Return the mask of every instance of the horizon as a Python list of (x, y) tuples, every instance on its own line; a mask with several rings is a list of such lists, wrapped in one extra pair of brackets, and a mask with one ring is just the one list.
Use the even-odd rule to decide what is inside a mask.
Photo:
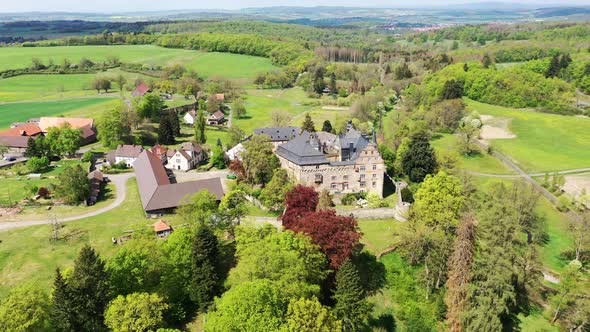
[(365, 6), (359, 6), (352, 0), (322, 0), (318, 2), (311, 0), (303, 0), (276, 5), (274, 1), (264, 0), (247, 0), (243, 1), (227, 0), (219, 0), (217, 7), (199, 6), (188, 0), (170, 0), (161, 6), (157, 3), (151, 3), (146, 6), (146, 2), (139, 0), (130, 0), (123, 3), (117, 0), (104, 0), (99, 3), (91, 5), (74, 0), (56, 0), (52, 1), (32, 0), (22, 0), (17, 3), (5, 5), (0, 14), (38, 13), (97, 14), (132, 13), (186, 11), (241, 11), (251, 9), (274, 8), (319, 8), (326, 7), (372, 9), (415, 9), (428, 7), (433, 8), (441, 8), (494, 4), (526, 7), (528, 8), (535, 7), (539, 8), (546, 7), (590, 6), (590, 0), (571, 0), (564, 2), (557, 1), (548, 3), (541, 0), (509, 1), (498, 1), (480, 0), (474, 1), (452, 0), (445, 4), (431, 0), (417, 0), (411, 5), (401, 3), (397, 4), (384, 0), (369, 0)]

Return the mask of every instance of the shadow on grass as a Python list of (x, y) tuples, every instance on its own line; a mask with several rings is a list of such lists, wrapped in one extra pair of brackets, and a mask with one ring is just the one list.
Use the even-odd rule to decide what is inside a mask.
[(396, 323), (395, 319), (392, 314), (382, 314), (376, 318), (371, 317), (369, 320), (369, 325), (373, 332), (374, 330), (380, 329), (384, 331), (391, 332), (397, 331), (396, 330)]

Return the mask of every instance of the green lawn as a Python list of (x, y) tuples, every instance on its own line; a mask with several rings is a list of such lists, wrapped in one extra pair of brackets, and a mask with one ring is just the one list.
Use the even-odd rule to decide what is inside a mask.
[(287, 111), (294, 120), (292, 124), (300, 126), (303, 119), (302, 117), (298, 122), (295, 118), (308, 111), (321, 108), (318, 106), (309, 106), (314, 100), (306, 96), (303, 90), (299, 88), (293, 88), (281, 90), (248, 90), (244, 98), (247, 111), (246, 116), (240, 119), (235, 118), (232, 123), (239, 127), (248, 134), (252, 133), (254, 129), (271, 125), (271, 113), (275, 110), (280, 110)]
[[(481, 152), (481, 153), (471, 156), (457, 155), (459, 156), (458, 167), (475, 172), (491, 174), (515, 174), (512, 170), (503, 164), (502, 162), (486, 153)], [(439, 136), (432, 140), (431, 144), (436, 151), (456, 151), (457, 137), (451, 134), (442, 134)]]
[(376, 255), (395, 244), (396, 241), (395, 232), (400, 230), (401, 228), (406, 227), (407, 223), (402, 222), (392, 219), (361, 219), (357, 221), (362, 235), (361, 241), (365, 246), (366, 250)]
[(30, 102), (6, 104), (0, 104), (0, 129), (5, 128), (9, 128), (11, 123), (27, 120), (33, 118), (47, 116), (96, 116), (100, 111), (116, 105), (115, 99), (111, 98), (86, 98), (84, 99), (76, 99), (59, 101), (43, 102)]
[(60, 64), (65, 57), (74, 63), (85, 57), (93, 61), (103, 61), (109, 56), (117, 56), (122, 62), (139, 63), (151, 66), (164, 66), (172, 64), (181, 64), (188, 68), (196, 71), (204, 77), (245, 78), (252, 79), (258, 72), (271, 70), (276, 68), (269, 59), (260, 57), (223, 53), (211, 53), (189, 50), (164, 48), (151, 45), (118, 45), (116, 46), (76, 46), (23, 48), (25, 47), (6, 47), (0, 48), (0, 70), (23, 68), (29, 67), (33, 58), (38, 58), (45, 64), (52, 58), (56, 64)]
[[(128, 84), (132, 84), (138, 78), (149, 79), (149, 77), (144, 75), (133, 73), (128, 73), (118, 69), (114, 69), (96, 74), (75, 74), (53, 75), (23, 75), (4, 79), (0, 79), (0, 102), (31, 101), (36, 101), (58, 99), (66, 99), (84, 96), (93, 96), (97, 95), (97, 91), (92, 89), (91, 84), (92, 80), (96, 77), (114, 77), (119, 74), (123, 74), (127, 79)], [(108, 95), (115, 97), (120, 97), (119, 88), (117, 84), (113, 82), (112, 89)], [(104, 91), (100, 94), (104, 97)]]
[(98, 216), (82, 220), (64, 223), (60, 233), (65, 239), (55, 244), (49, 241), (51, 230), (48, 225), (28, 227), (0, 233), (0, 277), (3, 281), (0, 285), (0, 298), (12, 288), (25, 282), (37, 284), (42, 289), (49, 289), (55, 269), (59, 267), (63, 269), (70, 268), (81, 247), (85, 244), (90, 244), (104, 257), (110, 257), (119, 247), (112, 244), (111, 238), (121, 236), (125, 230), (137, 230), (151, 225), (154, 221), (145, 219), (139, 200), (136, 181), (132, 178), (128, 183), (126, 200), (120, 207)]
[(509, 118), (513, 119), (509, 128), (517, 137), (513, 139), (501, 139), (492, 141), (492, 147), (505, 153), (515, 160), (526, 170), (532, 172), (545, 172), (590, 167), (590, 119), (571, 116), (556, 115), (502, 107), (479, 103), (470, 100), (466, 100), (469, 109), (474, 110), (481, 114)]

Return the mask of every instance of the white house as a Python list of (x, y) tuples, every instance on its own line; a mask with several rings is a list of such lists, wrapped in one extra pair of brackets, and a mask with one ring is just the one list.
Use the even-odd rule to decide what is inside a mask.
[(238, 144), (226, 152), (227, 158), (228, 156), (229, 160), (241, 160), (240, 154), (244, 149), (243, 145), (244, 144), (240, 143)]
[(194, 125), (195, 120), (196, 116), (196, 111), (194, 110), (190, 110), (185, 114), (183, 118), (186, 124), (193, 125)]
[(167, 157), (167, 162), (166, 167), (170, 169), (187, 171), (194, 168), (201, 162), (205, 159), (205, 155), (204, 151), (201, 146), (194, 142), (186, 142), (181, 145), (180, 149), (176, 150), (168, 150)]
[(114, 153), (114, 163), (117, 164), (125, 162), (129, 168), (133, 167), (133, 164), (137, 158), (143, 151), (143, 147), (136, 145), (119, 145)]

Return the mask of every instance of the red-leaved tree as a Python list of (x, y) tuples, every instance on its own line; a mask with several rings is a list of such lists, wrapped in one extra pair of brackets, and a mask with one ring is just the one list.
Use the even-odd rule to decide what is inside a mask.
[(284, 226), (287, 228), (308, 213), (315, 211), (320, 197), (313, 187), (309, 187), (301, 185), (297, 185), (294, 189), (287, 193), (285, 201), (286, 208), (284, 213), (281, 218)]
[(357, 220), (352, 217), (340, 216), (333, 210), (323, 210), (325, 211), (310, 212), (306, 213), (300, 218), (293, 221), (293, 223), (285, 227), (296, 232), (301, 232), (307, 234), (312, 240), (316, 244), (320, 246), (321, 250), (329, 260), (331, 268), (338, 269), (347, 259), (351, 258), (354, 250), (358, 246), (361, 235), (358, 230)]

